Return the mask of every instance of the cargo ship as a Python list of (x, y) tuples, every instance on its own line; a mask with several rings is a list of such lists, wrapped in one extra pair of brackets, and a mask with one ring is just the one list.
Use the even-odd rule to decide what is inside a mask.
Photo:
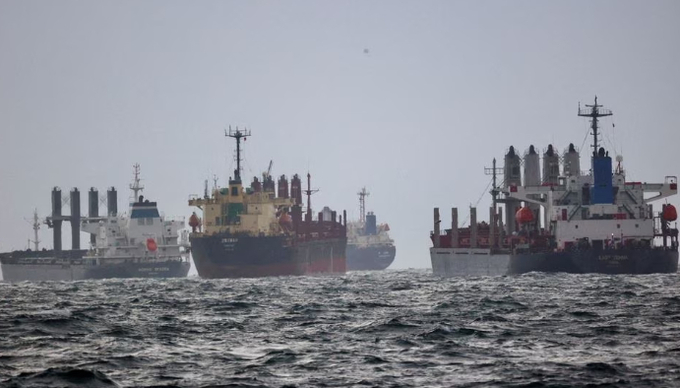
[[(664, 204), (655, 212), (652, 203), (677, 194), (677, 176), (666, 176), (663, 184), (627, 181), (620, 154), (615, 160), (615, 168), (609, 153), (598, 143), (599, 119), (613, 114), (598, 104), (596, 96), (594, 104), (578, 109), (578, 116), (589, 118), (593, 137), (590, 172), (581, 173), (579, 151), (571, 143), (561, 156), (551, 144), (543, 154), (543, 172), (541, 176), (539, 156), (532, 145), (521, 159), (512, 145), (505, 156), (503, 168), (497, 168), (495, 159), (486, 174), (492, 175), (492, 206), (489, 212), (489, 222), (477, 222), (476, 208), (470, 208), (469, 227), (458, 226), (458, 209), (451, 209), (451, 228), (442, 231), (439, 209), (434, 208), (434, 229), (431, 235), (433, 246), (430, 250), (433, 273), (442, 276), (489, 276), (519, 274), (535, 271), (550, 272), (622, 274), (676, 273), (678, 268), (678, 232), (676, 208), (670, 204)], [(499, 187), (496, 174), (503, 172), (504, 179)]]
[(377, 224), (376, 215), (370, 211), (366, 215), (365, 204), (365, 199), (369, 194), (364, 187), (358, 194), (360, 205), (360, 220), (348, 223), (347, 236), (348, 236), (347, 251), (347, 269), (351, 271), (374, 270), (383, 270), (389, 267), (395, 259), (396, 249), (393, 241), (388, 234), (390, 229), (388, 224)]
[[(186, 277), (190, 268), (188, 253), (188, 231), (184, 229), (184, 221), (180, 219), (173, 220), (160, 216), (156, 202), (151, 202), (138, 193), (143, 190), (139, 177), (139, 165), (134, 165), (134, 182), (130, 185), (133, 195), (127, 214), (117, 214), (117, 191), (112, 187), (106, 192), (107, 215), (99, 217), (99, 193), (93, 187), (88, 193), (89, 217), (80, 217), (80, 193), (76, 187), (70, 193), (71, 215), (62, 215), (62, 193), (57, 186), (52, 191), (52, 215), (46, 219), (47, 225), (53, 229), (54, 248), (49, 250), (39, 248), (38, 231), (41, 225), (36, 211), (33, 224), (34, 234), (34, 249), (0, 253), (0, 264), (4, 281), (12, 282), (27, 281), (61, 281), (114, 278), (149, 278)], [(62, 250), (61, 229), (63, 221), (71, 222), (72, 240), (72, 250)], [(80, 231), (90, 233), (90, 249), (80, 249)]]
[[(278, 178), (278, 189), (271, 175), (271, 162), (261, 181), (255, 176), (250, 186), (244, 188), (241, 179), (241, 142), (251, 135), (250, 130), (230, 129), (224, 135), (236, 141), (236, 168), (226, 187), (214, 186), (209, 194), (207, 180), (202, 198), (193, 194), (188, 204), (202, 210), (202, 218), (194, 212), (188, 221), (193, 230), (190, 236), (191, 254), (199, 276), (203, 278), (238, 278), (322, 274), (342, 274), (346, 272), (346, 252), (347, 238), (346, 211), (339, 218), (336, 212), (326, 207), (314, 217), (312, 212), (311, 195), (318, 190), (311, 190), (311, 175), (307, 173), (307, 189), (303, 191), (300, 177), (296, 173), (289, 183), (285, 175)], [(303, 215), (302, 192), (306, 195), (306, 210)]]

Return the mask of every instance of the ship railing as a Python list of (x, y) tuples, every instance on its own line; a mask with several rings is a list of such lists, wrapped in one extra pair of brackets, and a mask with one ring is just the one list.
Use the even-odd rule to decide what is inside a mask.
[(184, 223), (186, 219), (186, 217), (182, 216), (169, 216), (161, 215), (161, 218), (163, 222), (179, 222)]

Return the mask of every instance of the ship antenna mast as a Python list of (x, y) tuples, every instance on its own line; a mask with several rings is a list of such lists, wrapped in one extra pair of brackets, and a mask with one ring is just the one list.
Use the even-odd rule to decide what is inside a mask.
[(593, 138), (593, 156), (597, 156), (598, 150), (598, 118), (600, 117), (611, 116), (613, 113), (608, 109), (599, 109), (604, 106), (597, 104), (597, 96), (595, 96), (594, 103), (593, 105), (586, 104), (586, 109), (581, 109), (579, 104), (578, 116), (591, 118), (591, 126)]
[(311, 221), (312, 217), (311, 209), (311, 195), (319, 191), (318, 189), (312, 190), (311, 187), (311, 176), (309, 172), (308, 171), (307, 178), (307, 190), (303, 190), (307, 196), (307, 213), (308, 221)]
[(138, 193), (144, 189), (144, 186), (141, 185), (139, 176), (140, 174), (140, 165), (137, 163), (133, 165), (134, 171), (134, 179), (132, 184), (130, 184), (130, 188), (133, 192), (133, 202), (136, 202), (138, 199)]
[(29, 239), (29, 243), (33, 243), (34, 245), (34, 249), (35, 251), (39, 251), (39, 243), (41, 242), (39, 239), (39, 232), (41, 221), (38, 216), (37, 209), (34, 210), (33, 219), (31, 223), (31, 224), (34, 231), (34, 239), (32, 240)]
[(359, 193), (357, 193), (359, 197), (360, 205), (360, 221), (361, 223), (365, 223), (365, 197), (369, 195), (371, 194), (365, 190), (367, 189), (364, 186)]
[(240, 174), (241, 170), (241, 146), (240, 142), (243, 137), (244, 142), (251, 134), (249, 130), (245, 129), (242, 131), (237, 127), (233, 131), (230, 125), (228, 133), (225, 129), (225, 136), (230, 137), (236, 139), (236, 159), (237, 167), (234, 173), (234, 181), (237, 183), (241, 183), (241, 178)]

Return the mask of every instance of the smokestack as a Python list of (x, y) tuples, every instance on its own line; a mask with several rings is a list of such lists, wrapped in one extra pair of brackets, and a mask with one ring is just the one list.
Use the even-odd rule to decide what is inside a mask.
[(70, 191), (70, 197), (71, 213), (70, 218), (72, 238), (72, 242), (71, 246), (74, 251), (80, 249), (80, 224), (81, 218), (80, 209), (80, 194), (79, 189), (75, 188)]
[[(115, 188), (111, 187), (107, 192), (107, 212), (108, 216), (117, 216), (117, 192)], [(135, 201), (137, 200), (135, 197)]]
[(458, 213), (457, 208), (452, 208), (451, 211), (451, 244), (452, 248), (458, 248), (459, 246), (458, 220)]
[[(88, 217), (94, 218), (99, 216), (98, 209), (99, 202), (98, 197), (98, 191), (93, 186), (88, 193)], [(96, 243), (96, 234), (92, 233), (90, 235), (90, 242), (93, 247)]]
[(434, 239), (433, 243), (435, 248), (441, 247), (440, 246), (440, 217), (439, 208), (434, 208)]
[(477, 231), (478, 227), (477, 222), (476, 208), (471, 206), (470, 211), (470, 244), (471, 248), (476, 248), (477, 246)]
[(54, 187), (52, 191), (52, 197), (51, 195), (52, 205), (52, 217), (53, 239), (54, 251), (62, 251), (62, 241), (61, 230), (62, 222), (61, 218), (62, 212), (61, 191), (58, 187)]

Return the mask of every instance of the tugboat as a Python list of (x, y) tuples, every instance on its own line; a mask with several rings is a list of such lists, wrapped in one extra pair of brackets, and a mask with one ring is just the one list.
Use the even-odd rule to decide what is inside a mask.
[[(459, 227), (457, 209), (453, 207), (451, 228), (441, 232), (439, 209), (434, 209), (434, 230), (431, 234), (433, 246), (430, 250), (433, 273), (442, 276), (472, 275), (477, 276), (519, 274), (535, 271), (548, 272), (624, 274), (676, 273), (678, 269), (678, 225), (670, 226), (677, 218), (676, 208), (670, 204), (662, 204), (660, 212), (653, 212), (652, 202), (677, 194), (677, 176), (666, 176), (664, 183), (627, 182), (621, 156), (617, 156), (615, 170), (610, 155), (598, 142), (599, 118), (612, 115), (611, 111), (598, 105), (596, 96), (594, 104), (579, 109), (578, 116), (590, 118), (593, 138), (590, 173), (581, 174), (579, 151), (571, 143), (561, 158), (551, 144), (543, 154), (543, 178), (541, 179), (539, 167), (539, 156), (532, 145), (524, 156), (524, 182), (520, 171), (522, 162), (512, 145), (505, 156), (505, 167), (497, 170), (495, 158), (492, 167), (486, 171), (493, 176), (492, 200), (489, 222), (477, 223), (476, 208), (470, 208), (470, 227)], [(498, 188), (496, 176), (502, 170), (504, 174), (503, 186)], [(504, 226), (499, 204), (503, 204), (507, 221)]]
[(360, 220), (348, 224), (347, 265), (348, 271), (375, 270), (383, 270), (390, 266), (395, 259), (396, 249), (393, 242), (388, 233), (390, 229), (388, 224), (377, 224), (376, 215), (372, 212), (365, 213), (365, 199), (369, 194), (365, 187), (358, 194), (360, 202)]
[[(243, 188), (241, 177), (241, 139), (245, 140), (250, 134), (250, 130), (229, 129), (224, 136), (235, 139), (237, 167), (226, 188), (215, 187), (209, 195), (206, 183), (203, 197), (191, 196), (188, 205), (197, 207), (203, 211), (202, 219), (194, 212), (188, 221), (193, 230), (190, 236), (191, 252), (199, 276), (203, 278), (236, 278), (320, 274), (342, 274), (346, 272), (346, 247), (347, 243), (346, 212), (338, 219), (336, 212), (326, 207), (313, 218), (311, 203), (311, 195), (318, 190), (311, 190), (311, 175), (307, 173), (307, 189), (303, 191), (300, 178), (296, 173), (289, 184), (284, 174), (278, 180), (278, 192), (270, 174), (271, 166), (260, 182), (255, 176), (249, 188)], [(306, 194), (307, 204), (303, 220), (302, 193)]]
[[(143, 190), (139, 177), (139, 164), (134, 165), (134, 181), (130, 187), (134, 195), (130, 205), (129, 214), (117, 215), (117, 192), (113, 187), (107, 191), (107, 216), (98, 216), (99, 194), (94, 188), (89, 191), (89, 217), (80, 217), (80, 193), (76, 188), (70, 192), (71, 216), (61, 216), (61, 190), (55, 187), (52, 193), (52, 215), (45, 221), (54, 231), (54, 250), (39, 250), (38, 231), (40, 224), (37, 213), (34, 217), (35, 250), (17, 251), (0, 254), (0, 261), (4, 280), (9, 282), (28, 281), (57, 281), (113, 278), (186, 277), (190, 267), (188, 255), (188, 231), (179, 232), (184, 228), (184, 220), (169, 220), (159, 214), (156, 202), (150, 202), (137, 193)], [(61, 225), (63, 221), (70, 221), (72, 226), (72, 250), (61, 250)], [(80, 249), (80, 231), (91, 233), (91, 249)]]

